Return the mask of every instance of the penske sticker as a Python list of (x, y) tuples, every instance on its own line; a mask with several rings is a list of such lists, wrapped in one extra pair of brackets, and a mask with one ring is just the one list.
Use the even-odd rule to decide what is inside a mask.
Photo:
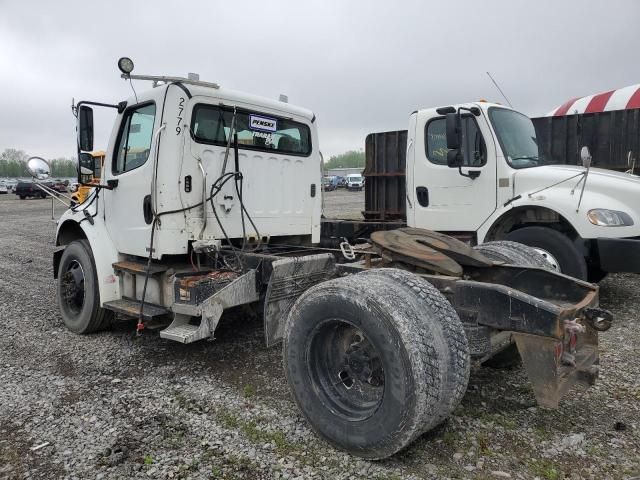
[(277, 119), (271, 118), (255, 115), (250, 115), (250, 129), (259, 131), (268, 132), (277, 132)]

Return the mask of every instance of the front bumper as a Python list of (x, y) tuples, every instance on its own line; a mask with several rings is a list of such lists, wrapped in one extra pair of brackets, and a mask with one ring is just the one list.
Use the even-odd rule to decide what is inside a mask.
[(600, 269), (610, 273), (623, 272), (640, 273), (640, 237), (623, 239), (619, 238), (598, 238), (597, 241), (598, 252), (600, 261)]

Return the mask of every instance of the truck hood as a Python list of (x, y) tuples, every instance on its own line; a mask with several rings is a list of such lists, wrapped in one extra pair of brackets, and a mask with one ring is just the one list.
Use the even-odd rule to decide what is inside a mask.
[[(571, 190), (582, 177), (576, 175), (585, 172), (585, 168), (581, 166), (563, 165), (555, 165), (529, 168), (516, 171), (513, 176), (515, 194), (524, 194), (550, 186), (561, 181), (575, 176), (576, 177), (552, 188), (562, 188)], [(587, 180), (587, 186), (584, 192), (602, 192), (614, 197), (619, 193), (623, 196), (640, 194), (640, 176), (596, 168), (590, 168)]]
[[(553, 209), (568, 219), (572, 217), (580, 223), (586, 218), (585, 211), (598, 208), (622, 211), (632, 216), (634, 225), (630, 227), (596, 227), (592, 234), (598, 236), (636, 236), (640, 234), (640, 177), (630, 174), (595, 168), (590, 168), (586, 181), (586, 185), (578, 213), (578, 204), (583, 183), (585, 168), (581, 166), (557, 165), (535, 167), (516, 171), (513, 175), (513, 197), (520, 196), (513, 206), (520, 204), (535, 204)], [(573, 225), (580, 231), (580, 227)]]

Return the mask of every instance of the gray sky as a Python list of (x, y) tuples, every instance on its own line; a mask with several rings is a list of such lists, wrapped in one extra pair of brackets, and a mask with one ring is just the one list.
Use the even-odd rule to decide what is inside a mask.
[[(405, 128), (409, 113), (418, 108), (485, 99), (503, 102), (485, 72), (490, 70), (516, 108), (531, 116), (542, 115), (569, 98), (640, 83), (640, 64), (638, 58), (640, 2), (634, 1), (406, 1), (204, 1), (200, 2), (68, 1), (0, 1), (0, 150), (10, 147), (26, 150), (29, 154), (48, 157), (75, 156), (74, 120), (70, 110), (71, 98), (117, 103), (131, 94), (130, 86), (121, 79), (115, 63), (120, 56), (129, 56), (135, 60), (136, 73), (178, 75), (198, 71), (202, 80), (215, 81), (226, 87), (274, 98), (287, 93), (290, 102), (313, 110), (318, 118), (321, 150), (328, 156), (364, 146), (364, 136), (370, 132)], [(96, 147), (106, 145), (110, 119), (99, 117)], [(138, 91), (150, 84), (138, 82)]]

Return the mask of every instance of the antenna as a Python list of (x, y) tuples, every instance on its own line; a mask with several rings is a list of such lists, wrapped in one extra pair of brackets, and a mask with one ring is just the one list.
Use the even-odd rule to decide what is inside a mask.
[(491, 75), (490, 72), (487, 71), (486, 73), (494, 84), (500, 93), (506, 101), (508, 105), (512, 108), (513, 108), (512, 104), (511, 103), (504, 93), (500, 87)]

